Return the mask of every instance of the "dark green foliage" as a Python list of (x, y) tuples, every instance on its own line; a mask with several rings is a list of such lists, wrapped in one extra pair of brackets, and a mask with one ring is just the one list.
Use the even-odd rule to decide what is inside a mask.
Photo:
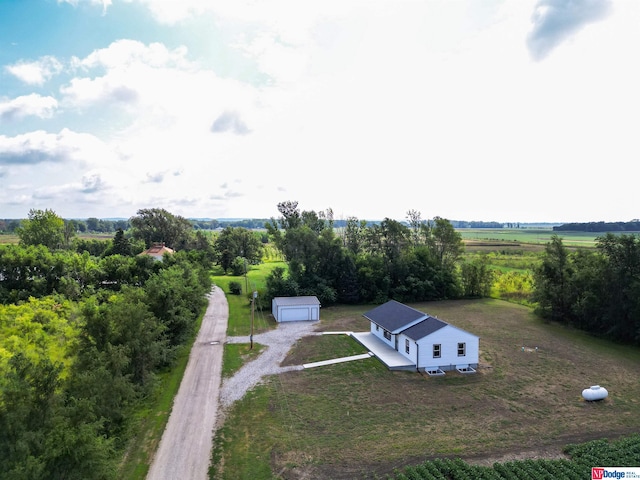
[(565, 451), (572, 459), (530, 459), (518, 461), (497, 462), (491, 467), (475, 466), (458, 459), (437, 459), (415, 466), (409, 466), (397, 471), (389, 479), (394, 480), (409, 479), (418, 480), (461, 480), (465, 479), (474, 480), (491, 479), (518, 480), (541, 479), (554, 480), (558, 479), (577, 480), (591, 477), (591, 467), (596, 466), (608, 466), (631, 467), (640, 465), (640, 435), (633, 435), (615, 441), (599, 440), (565, 447)]
[(229, 281), (229, 293), (233, 294), (234, 295), (240, 295), (242, 292), (242, 284), (239, 282), (235, 281), (231, 281), (230, 283)]
[[(0, 382), (0, 469), (2, 479), (112, 479), (116, 477), (118, 460), (130, 439), (133, 414), (140, 409), (141, 403), (153, 390), (157, 373), (172, 363), (176, 349), (190, 337), (205, 306), (211, 285), (206, 257), (195, 250), (178, 252), (159, 263), (148, 256), (127, 256), (116, 254), (100, 258), (85, 252), (60, 251), (52, 252), (43, 245), (0, 245), (0, 300), (5, 303), (41, 297), (38, 312), (23, 312), (20, 305), (10, 307), (16, 311), (16, 319), (0, 325), (15, 330), (17, 321), (26, 335), (0, 364), (3, 376)], [(54, 323), (61, 341), (52, 343), (47, 336), (54, 331)], [(69, 363), (65, 366), (50, 359), (49, 355)], [(28, 314), (34, 316), (32, 329)]]
[(126, 238), (122, 229), (118, 229), (116, 233), (112, 242), (111, 248), (107, 250), (106, 254), (113, 255), (132, 256), (132, 247), (131, 243), (128, 238)]
[(40, 297), (51, 293), (58, 288), (59, 280), (62, 275), (65, 255), (58, 253), (54, 254), (45, 245), (31, 245), (27, 246), (15, 245), (0, 246), (0, 303), (13, 303), (27, 299), (31, 296)]
[(466, 262), (461, 265), (461, 281), (464, 297), (485, 297), (489, 296), (493, 282), (493, 272), (489, 267), (486, 257), (479, 257), (470, 262)]
[(137, 215), (133, 217), (129, 220), (132, 230), (132, 235), (134, 239), (140, 239), (144, 241), (147, 248), (151, 246), (154, 242), (164, 242), (166, 246), (176, 250), (185, 248), (188, 244), (193, 227), (190, 221), (180, 216), (174, 215), (163, 209), (154, 208), (150, 209), (141, 209), (137, 211)]
[(553, 227), (553, 230), (558, 232), (565, 231), (592, 232), (600, 232), (604, 233), (611, 232), (636, 232), (640, 231), (640, 220), (633, 220), (628, 222), (605, 222), (571, 223), (561, 225)]
[(61, 389), (62, 381), (60, 377), (61, 367), (44, 358), (34, 361), (21, 354), (17, 354), (10, 359), (6, 385), (0, 403), (0, 471), (3, 479), (29, 480), (48, 479), (82, 479), (91, 478), (100, 480), (114, 478), (113, 451), (109, 441), (97, 433), (101, 423), (90, 415), (83, 415), (83, 406), (72, 400), (66, 401)]
[(391, 298), (405, 302), (452, 298), (460, 295), (457, 263), (462, 252), (462, 239), (447, 220), (437, 218), (432, 222), (422, 222), (418, 212), (411, 212), (412, 230), (400, 222), (388, 218), (370, 226), (353, 218), (347, 219), (341, 237), (336, 235), (331, 211), (317, 213), (297, 210), (297, 202), (283, 202), (277, 206), (283, 216), (278, 220), (273, 219), (266, 226), (271, 237), (289, 264), (289, 274), (286, 280), (274, 271), (269, 283), (268, 296), (316, 295), (324, 306), (336, 303), (381, 303)]
[(252, 265), (258, 264), (262, 260), (263, 246), (260, 237), (253, 232), (241, 227), (227, 227), (217, 236), (212, 248), (217, 262), (226, 273), (229, 269), (233, 269), (233, 274), (238, 275), (244, 273), (247, 264)]
[[(77, 253), (66, 251), (52, 252), (44, 246), (0, 245), (0, 303), (13, 303), (33, 297), (38, 298), (56, 293), (61, 293), (73, 299), (78, 299), (103, 288), (118, 290), (124, 285), (140, 286), (146, 282), (149, 276), (163, 268), (161, 263), (148, 256), (127, 257), (119, 255), (113, 255), (98, 259), (87, 252)], [(201, 271), (199, 266), (195, 271)]]
[(267, 292), (266, 296), (270, 299), (279, 296), (295, 296), (299, 295), (300, 288), (296, 281), (289, 277), (285, 278), (285, 270), (281, 267), (275, 267), (266, 279)]
[(144, 289), (146, 293), (145, 301), (154, 315), (166, 328), (165, 334), (169, 340), (169, 344), (173, 346), (180, 345), (194, 330), (196, 318), (206, 305), (205, 295), (210, 289), (210, 282), (205, 281), (202, 276), (198, 274), (199, 270), (196, 266), (187, 262), (183, 262), (164, 268), (152, 276), (146, 281)]
[(535, 299), (538, 303), (538, 312), (546, 318), (573, 325), (584, 330), (620, 341), (640, 344), (640, 238), (633, 235), (618, 235), (608, 234), (599, 238), (596, 252), (581, 251), (570, 253), (564, 246), (560, 238), (555, 235), (547, 246), (542, 262), (535, 272)]
[(78, 238), (74, 240), (74, 245), (73, 249), (77, 252), (82, 254), (82, 253), (86, 252), (93, 256), (99, 257), (105, 254), (110, 248), (110, 244), (109, 240), (87, 239), (82, 238)]
[(236, 257), (233, 261), (231, 267), (232, 275), (237, 276), (243, 275), (247, 273), (247, 260), (242, 257)]

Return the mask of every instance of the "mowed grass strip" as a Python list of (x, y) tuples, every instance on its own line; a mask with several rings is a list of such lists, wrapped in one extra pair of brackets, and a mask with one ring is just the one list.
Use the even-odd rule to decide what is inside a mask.
[[(626, 434), (640, 428), (640, 353), (637, 349), (616, 345), (564, 327), (540, 321), (529, 308), (492, 299), (423, 303), (411, 305), (480, 336), (481, 366), (476, 376), (451, 373), (437, 379), (414, 372), (391, 372), (375, 358), (282, 374), (272, 377), (231, 408), (219, 440), (224, 470), (223, 478), (371, 478), (392, 473), (395, 468), (436, 457), (457, 456), (464, 458), (493, 457), (512, 452), (560, 449), (566, 444)], [(323, 350), (338, 357), (351, 350), (344, 342), (358, 343), (347, 336), (308, 336), (296, 345), (284, 363), (304, 363), (326, 359)], [(322, 311), (320, 329), (327, 330), (366, 325), (360, 315), (371, 307), (332, 307)], [(580, 395), (583, 389), (598, 383), (609, 389), (610, 397), (601, 403), (586, 403)]]
[[(225, 275), (221, 269), (216, 270), (212, 277), (213, 283), (224, 291), (229, 305), (229, 314), (227, 336), (242, 336), (249, 335), (251, 331), (251, 306), (250, 297), (253, 291), (264, 292), (266, 285), (266, 278), (273, 269), (277, 267), (286, 268), (286, 262), (270, 262), (257, 265), (248, 266), (247, 275), (236, 276), (230, 275)], [(261, 309), (258, 301), (253, 311), (254, 335), (276, 327), (268, 318), (271, 313), (270, 306)], [(242, 295), (230, 295), (229, 286), (230, 282), (239, 282), (242, 287)]]

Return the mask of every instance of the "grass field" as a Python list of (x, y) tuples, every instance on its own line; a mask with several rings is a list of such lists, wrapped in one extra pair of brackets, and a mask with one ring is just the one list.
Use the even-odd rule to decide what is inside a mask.
[[(266, 277), (271, 270), (277, 267), (287, 268), (286, 262), (268, 262), (258, 265), (254, 265), (249, 267), (246, 277), (240, 276), (225, 275), (221, 269), (217, 269), (212, 276), (213, 282), (225, 292), (229, 306), (229, 319), (227, 332), (229, 336), (249, 335), (251, 326), (251, 309), (247, 294), (254, 291), (263, 292), (266, 287)], [(254, 313), (254, 334), (276, 327), (267, 318), (271, 311), (256, 309)], [(229, 286), (230, 282), (239, 282), (242, 286), (242, 295), (229, 295)]]
[(605, 234), (589, 232), (556, 232), (551, 229), (525, 229), (457, 229), (464, 241), (470, 246), (481, 246), (490, 247), (495, 250), (496, 247), (503, 247), (508, 248), (519, 247), (526, 250), (532, 249), (537, 250), (533, 247), (546, 244), (550, 241), (552, 236), (556, 235), (562, 238), (564, 245), (570, 247), (582, 247), (591, 248), (596, 247), (597, 237)]
[[(390, 372), (376, 358), (273, 376), (234, 405), (218, 438), (225, 467), (225, 478), (380, 478), (400, 467), (436, 457), (460, 457), (479, 464), (516, 457), (523, 452), (530, 456), (560, 455), (564, 445), (605, 437), (613, 438), (639, 430), (640, 424), (640, 351), (596, 339), (575, 331), (539, 321), (528, 308), (496, 300), (421, 303), (413, 306), (481, 336), (481, 367), (476, 375), (447, 374), (444, 378), (430, 378), (414, 372)], [(344, 336), (311, 336), (300, 341), (283, 363), (298, 364), (360, 352), (360, 345)], [(365, 330), (369, 327), (362, 314), (369, 306), (323, 308), (319, 330)], [(582, 389), (598, 383), (610, 390), (609, 399), (598, 403), (586, 403), (581, 396)]]

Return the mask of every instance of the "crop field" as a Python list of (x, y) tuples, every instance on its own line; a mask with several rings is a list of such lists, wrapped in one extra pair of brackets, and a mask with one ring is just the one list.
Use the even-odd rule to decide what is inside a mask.
[[(384, 478), (410, 465), (418, 465), (427, 460), (460, 458), (470, 465), (481, 467), (527, 458), (566, 459), (564, 446), (603, 438), (618, 439), (640, 429), (640, 352), (537, 319), (529, 308), (493, 299), (417, 303), (411, 305), (480, 336), (481, 364), (476, 375), (448, 374), (438, 379), (413, 372), (391, 372), (375, 358), (288, 373), (270, 377), (231, 408), (217, 441), (223, 456), (224, 478), (348, 479)], [(294, 365), (361, 352), (361, 346), (345, 335), (306, 336), (292, 350), (283, 364)], [(323, 308), (318, 331), (364, 331), (369, 327), (362, 315), (368, 306)], [(609, 389), (609, 398), (592, 404), (583, 400), (581, 390), (597, 383)]]
[(528, 246), (543, 245), (549, 242), (552, 236), (556, 235), (562, 238), (563, 242), (566, 246), (579, 247), (595, 247), (598, 235), (601, 235), (591, 232), (556, 232), (551, 229), (532, 229), (525, 228), (521, 229), (457, 229), (464, 241), (470, 245), (493, 247), (511, 247), (517, 246), (523, 248)]
[(472, 465), (459, 459), (436, 459), (414, 466), (406, 467), (393, 476), (393, 480), (439, 480), (443, 479), (454, 480), (503, 480), (544, 479), (555, 480), (559, 479), (576, 480), (592, 478), (592, 466), (634, 467), (640, 464), (640, 435), (633, 435), (614, 441), (596, 440), (577, 445), (569, 445), (564, 451), (572, 458), (548, 459), (543, 458), (498, 462), (491, 466)]

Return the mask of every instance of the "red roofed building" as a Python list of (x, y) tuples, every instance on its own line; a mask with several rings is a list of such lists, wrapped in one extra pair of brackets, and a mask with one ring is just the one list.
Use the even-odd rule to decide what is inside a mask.
[(165, 254), (173, 254), (174, 250), (170, 248), (165, 246), (164, 241), (159, 243), (155, 243), (148, 249), (140, 253), (140, 255), (147, 255), (152, 256), (155, 260), (162, 261)]

